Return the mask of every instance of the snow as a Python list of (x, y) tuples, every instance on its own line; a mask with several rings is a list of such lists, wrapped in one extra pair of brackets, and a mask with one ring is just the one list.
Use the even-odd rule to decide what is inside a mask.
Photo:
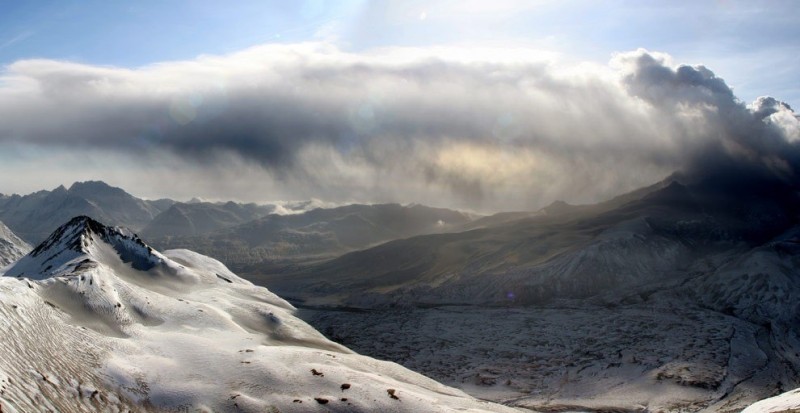
[[(122, 227), (107, 227), (85, 216), (75, 218), (57, 230), (40, 245), (9, 268), (5, 275), (38, 279), (68, 275), (95, 264), (89, 257), (107, 257), (113, 260), (116, 254), (126, 262), (130, 262), (134, 268), (147, 269), (164, 262), (163, 256), (146, 245), (136, 235)], [(107, 251), (110, 247), (114, 251)]]
[(770, 324), (776, 328), (800, 325), (800, 280), (797, 276), (800, 265), (800, 248), (796, 241), (782, 241), (768, 244), (750, 251), (725, 264), (713, 274), (698, 281), (696, 289), (700, 291), (714, 292), (700, 297), (710, 306), (727, 309), (738, 317), (763, 325)]
[(158, 253), (123, 229), (105, 227), (86, 217), (71, 221), (0, 277), (0, 336), (4, 337), (0, 360), (0, 404), (3, 412), (56, 411), (155, 411), (170, 410), (259, 412), (354, 411), (416, 412), (425, 411), (512, 412), (516, 409), (475, 399), (396, 364), (361, 356), (329, 340), (294, 315), (295, 307), (268, 291), (236, 276), (216, 260), (183, 249)]
[(7, 227), (0, 221), (0, 269), (5, 266), (13, 262), (26, 254), (32, 248), (28, 244), (18, 237)]
[(760, 401), (743, 410), (742, 413), (791, 413), (800, 411), (800, 389), (796, 389), (777, 396)]
[(558, 411), (568, 405), (583, 411), (635, 411), (645, 405), (648, 411), (698, 411), (717, 412), (736, 411), (768, 395), (775, 384), (777, 370), (755, 340), (762, 330), (743, 321), (705, 309), (649, 303), (642, 303), (610, 308), (571, 301), (558, 306), (534, 308), (489, 308), (462, 306), (366, 311), (300, 309), (300, 315), (328, 336), (363, 354), (394, 361), (483, 399), (540, 411)]

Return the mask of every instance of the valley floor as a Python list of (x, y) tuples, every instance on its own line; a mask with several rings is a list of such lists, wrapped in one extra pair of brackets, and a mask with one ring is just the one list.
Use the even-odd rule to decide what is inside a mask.
[(396, 362), (443, 382), (460, 388), (477, 397), (542, 412), (593, 411), (737, 412), (753, 402), (781, 391), (778, 378), (786, 375), (785, 367), (774, 354), (769, 333), (766, 329), (720, 313), (703, 309), (643, 303), (613, 308), (575, 303), (545, 308), (492, 308), (453, 306), (447, 307), (358, 311), (302, 308), (299, 315), (329, 337), (360, 353)]

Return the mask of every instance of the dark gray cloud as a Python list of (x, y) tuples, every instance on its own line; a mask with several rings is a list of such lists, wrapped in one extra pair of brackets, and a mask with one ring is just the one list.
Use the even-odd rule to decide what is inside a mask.
[[(679, 169), (698, 175), (707, 165), (748, 162), (776, 176), (793, 177), (796, 165), (797, 118), (787, 104), (765, 97), (749, 107), (738, 101), (726, 83), (704, 67), (672, 66), (664, 55), (639, 51), (616, 56), (610, 67), (591, 65), (569, 66), (538, 58), (498, 59), (492, 56), (468, 56), (421, 50), (399, 50), (359, 55), (348, 54), (324, 45), (261, 46), (229, 56), (208, 57), (129, 70), (41, 60), (23, 61), (8, 66), (0, 81), (0, 145), (33, 146), (60, 152), (88, 151), (94, 157), (112, 154), (156, 171), (171, 171), (176, 180), (203, 181), (194, 187), (205, 196), (237, 175), (255, 184), (235, 186), (243, 191), (268, 188), (276, 198), (316, 197), (337, 200), (420, 202), (486, 210), (532, 208), (557, 199), (586, 203), (645, 185)], [(113, 172), (118, 183), (126, 187), (144, 185), (134, 168)], [(149, 181), (164, 195), (190, 183)], [(98, 168), (98, 178), (109, 171)]]
[(800, 149), (792, 131), (798, 124), (797, 117), (789, 105), (770, 97), (759, 98), (749, 107), (739, 101), (725, 82), (705, 66), (671, 68), (650, 54), (641, 52), (629, 57), (632, 70), (624, 78), (624, 82), (634, 96), (644, 99), (667, 116), (688, 112), (701, 121), (697, 128), (674, 128), (675, 132), (683, 134), (686, 160), (679, 166), (686, 179), (706, 184), (711, 188), (747, 192), (759, 188), (775, 189), (776, 185), (795, 191), (800, 187)]

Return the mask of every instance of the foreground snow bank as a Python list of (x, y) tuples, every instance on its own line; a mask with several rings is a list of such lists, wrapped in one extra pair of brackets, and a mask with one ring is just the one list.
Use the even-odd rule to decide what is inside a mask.
[(330, 411), (434, 412), (438, 411), (515, 412), (511, 408), (478, 400), (393, 363), (363, 357), (329, 340), (293, 315), (294, 308), (279, 297), (236, 276), (216, 260), (183, 249), (158, 253), (124, 230), (105, 227), (87, 218), (72, 221), (0, 277), (0, 335), (4, 340), (0, 353), (0, 404), (2, 412), (59, 411), (173, 411), (287, 412)]
[(777, 396), (760, 401), (745, 409), (742, 413), (779, 413), (800, 412), (800, 389), (796, 389)]

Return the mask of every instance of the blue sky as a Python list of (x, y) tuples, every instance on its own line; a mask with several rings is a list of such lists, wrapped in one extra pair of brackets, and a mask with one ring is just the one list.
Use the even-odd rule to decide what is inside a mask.
[(0, 1), (0, 65), (21, 59), (42, 58), (76, 61), (90, 64), (132, 67), (173, 60), (190, 59), (202, 54), (223, 54), (266, 43), (292, 43), (308, 41), (329, 41), (348, 51), (361, 51), (384, 47), (444, 45), (520, 46), (556, 52), (574, 60), (608, 61), (612, 53), (642, 48), (669, 53), (680, 63), (705, 64), (730, 83), (745, 102), (761, 95), (772, 95), (789, 102), (800, 102), (800, 88), (795, 81), (800, 67), (800, 9), (797, 1), (574, 1), (524, 1), (506, 0), (484, 1), (368, 1), (360, 0), (326, 1), (236, 1), (225, 3), (214, 1), (78, 1), (64, 0), (56, 1)]

